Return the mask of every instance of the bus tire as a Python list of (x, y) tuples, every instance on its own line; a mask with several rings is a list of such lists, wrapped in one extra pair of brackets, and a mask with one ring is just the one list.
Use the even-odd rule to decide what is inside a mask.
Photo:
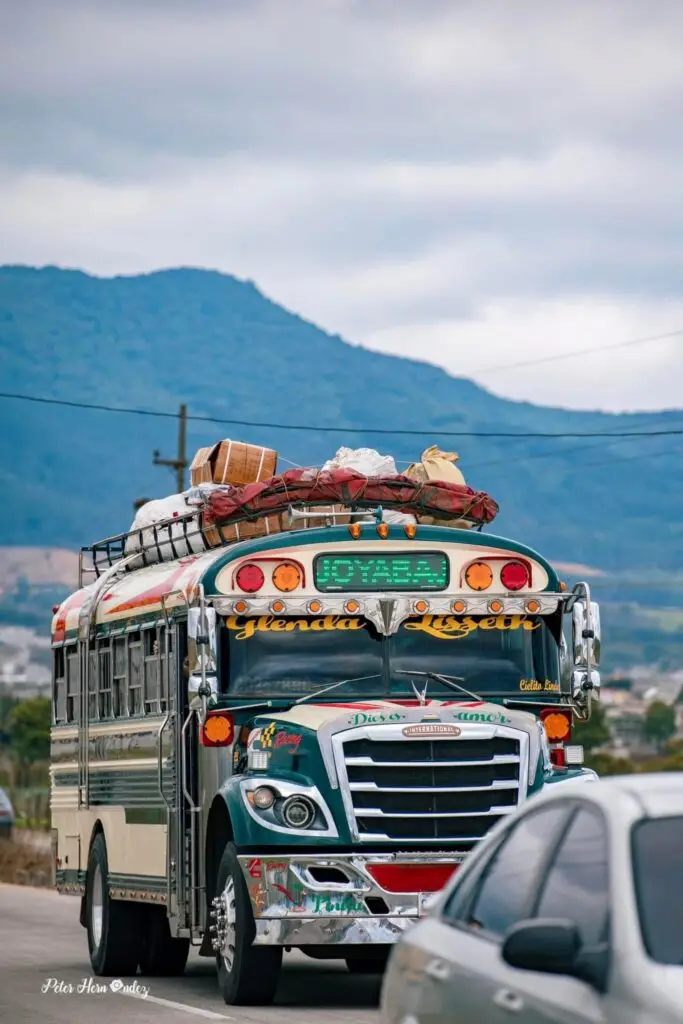
[(137, 972), (141, 951), (141, 932), (138, 906), (128, 902), (112, 900), (109, 895), (107, 850), (104, 836), (100, 833), (94, 839), (89, 857), (86, 881), (86, 924), (91, 965), (96, 976), (113, 977), (134, 976)]
[(245, 880), (237, 858), (236, 848), (233, 843), (227, 843), (218, 870), (215, 892), (225, 914), (221, 949), (216, 953), (218, 984), (225, 1003), (229, 1005), (255, 1005), (266, 1006), (272, 1004), (277, 988), (282, 961), (283, 949), (277, 946), (252, 946), (255, 935), (255, 924)]
[(177, 977), (184, 973), (189, 953), (190, 939), (172, 937), (166, 910), (157, 906), (146, 906), (140, 908), (143, 913), (143, 943), (140, 964), (141, 974), (152, 977)]

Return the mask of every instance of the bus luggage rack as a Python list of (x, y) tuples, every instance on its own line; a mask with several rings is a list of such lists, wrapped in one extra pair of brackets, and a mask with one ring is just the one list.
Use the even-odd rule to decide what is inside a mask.
[(196, 512), (107, 538), (81, 549), (79, 555), (79, 587), (85, 586), (99, 578), (102, 574), (125, 558), (129, 560), (125, 568), (131, 570), (161, 562), (165, 562), (203, 552), (219, 545), (209, 543), (202, 529), (200, 519)]

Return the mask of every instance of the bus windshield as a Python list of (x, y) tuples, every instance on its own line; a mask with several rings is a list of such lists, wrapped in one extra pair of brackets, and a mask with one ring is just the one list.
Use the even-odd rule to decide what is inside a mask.
[[(221, 630), (221, 687), (226, 696), (296, 699), (341, 680), (373, 675), (373, 680), (346, 683), (322, 699), (375, 698), (414, 697), (410, 675), (400, 674), (406, 670), (427, 671), (464, 678), (464, 686), (481, 696), (551, 701), (560, 697), (560, 673), (558, 643), (546, 619), (520, 615), (462, 617), (429, 615), (406, 620), (395, 634), (385, 638), (365, 619), (335, 616), (282, 619), (272, 616), (226, 619)], [(427, 698), (458, 699), (452, 688), (430, 679)], [(415, 685), (422, 690), (426, 680), (416, 676)]]

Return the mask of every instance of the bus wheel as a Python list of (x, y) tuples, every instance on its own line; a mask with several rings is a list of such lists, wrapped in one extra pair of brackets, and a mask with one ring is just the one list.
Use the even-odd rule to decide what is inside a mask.
[(136, 974), (141, 953), (139, 909), (135, 904), (110, 899), (108, 888), (108, 868), (106, 844), (102, 833), (95, 837), (90, 853), (86, 881), (86, 924), (91, 964), (95, 975), (112, 977), (131, 976)]
[(141, 974), (149, 976), (164, 977), (181, 976), (184, 972), (189, 953), (190, 939), (172, 937), (165, 909), (157, 906), (146, 906), (139, 909), (143, 912), (143, 946), (140, 961)]
[(282, 947), (272, 946), (257, 947), (252, 945), (255, 934), (255, 925), (246, 884), (237, 858), (234, 843), (228, 843), (219, 866), (215, 891), (219, 894), (213, 902), (212, 916), (215, 922), (213, 940), (216, 955), (219, 989), (227, 1005), (271, 1005), (277, 988), (283, 953)]

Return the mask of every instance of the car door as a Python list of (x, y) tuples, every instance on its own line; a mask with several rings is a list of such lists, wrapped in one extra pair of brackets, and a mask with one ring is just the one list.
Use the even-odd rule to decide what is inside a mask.
[(529, 916), (541, 877), (559, 836), (572, 811), (571, 803), (559, 801), (529, 812), (514, 823), (502, 840), (453, 893), (439, 917), (425, 920), (420, 927), (421, 976), (415, 1006), (415, 1018), (422, 1024), (489, 1024), (499, 1019), (494, 997), (502, 982), (495, 980), (501, 961), (499, 952), (502, 936), (512, 925)]
[[(609, 839), (608, 824), (596, 806), (578, 805), (555, 851), (544, 878), (540, 878), (533, 910), (529, 916), (539, 918), (568, 918), (577, 925), (584, 948), (597, 948), (609, 943), (610, 914)], [(575, 978), (520, 970), (510, 967), (499, 957), (493, 973), (496, 988), (490, 1024), (509, 1024), (516, 1016), (527, 1024), (597, 1024), (605, 1020), (604, 997), (588, 983)]]

